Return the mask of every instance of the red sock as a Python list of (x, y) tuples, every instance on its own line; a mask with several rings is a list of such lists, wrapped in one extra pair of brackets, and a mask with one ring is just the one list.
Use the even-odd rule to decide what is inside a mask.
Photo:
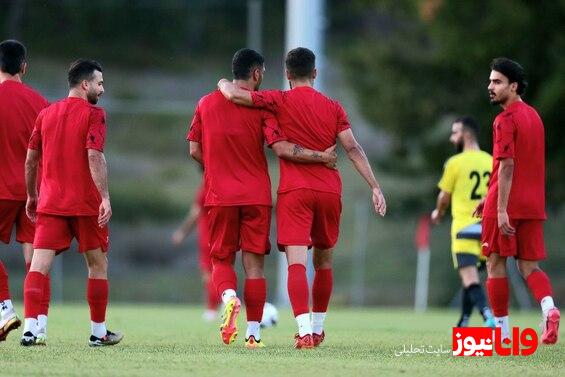
[(212, 279), (214, 283), (215, 288), (219, 298), (225, 290), (230, 289), (237, 290), (237, 276), (233, 267), (231, 263), (227, 263), (221, 260), (219, 261), (215, 261), (213, 266)]
[(244, 296), (244, 300), (246, 308), (247, 321), (253, 321), (260, 322), (262, 318), (264, 305), (266, 300), (266, 280), (263, 278), (259, 279), (245, 279)]
[(26, 275), (29, 271), (31, 266), (31, 262), (27, 263), (26, 261), (25, 266)]
[(39, 314), (47, 316), (49, 308), (51, 292), (50, 277), (49, 275), (46, 275), (44, 279), (44, 285), (43, 296), (41, 302), (41, 307), (39, 313)]
[(315, 274), (312, 290), (313, 307), (312, 311), (318, 313), (326, 313), (329, 303), (333, 287), (333, 272), (331, 268), (327, 269), (316, 269)]
[(89, 278), (87, 284), (87, 289), (86, 291), (87, 299), (90, 309), (91, 320), (94, 322), (99, 323), (105, 322), (106, 309), (108, 302), (108, 297), (109, 287), (108, 280), (104, 279), (93, 279)]
[(43, 298), (44, 283), (45, 275), (39, 272), (35, 271), (30, 271), (26, 276), (24, 284), (24, 296), (25, 318), (37, 318), (40, 311), (42, 298)]
[(287, 287), (290, 300), (293, 311), (295, 317), (301, 314), (309, 313), (309, 292), (306, 271), (306, 267), (301, 264), (293, 264), (288, 267), (288, 274)]
[(8, 275), (5, 268), (3, 263), (0, 260), (0, 301), (4, 301), (5, 300), (10, 299), (9, 286)]
[(216, 310), (221, 300), (214, 286), (212, 277), (210, 278), (208, 282), (205, 284), (205, 288), (207, 300), (207, 309), (214, 310)]
[(550, 281), (548, 277), (544, 272), (540, 270), (536, 270), (529, 275), (526, 280), (528, 286), (532, 294), (539, 304), (543, 298), (547, 296), (552, 296), (552, 287)]
[(508, 279), (505, 277), (501, 278), (487, 278), (486, 284), (489, 300), (493, 313), (495, 317), (503, 317), (508, 315), (509, 299), (509, 294)]

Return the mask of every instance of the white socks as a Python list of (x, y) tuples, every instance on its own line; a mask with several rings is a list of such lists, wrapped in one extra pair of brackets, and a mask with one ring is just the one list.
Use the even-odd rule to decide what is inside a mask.
[(236, 293), (235, 290), (231, 289), (227, 289), (222, 293), (221, 297), (224, 304), (227, 304), (232, 297), (236, 297)]
[(302, 337), (307, 334), (312, 334), (312, 325), (310, 319), (310, 313), (305, 313), (299, 315), (295, 317), (298, 325), (298, 332), (300, 337)]
[(313, 311), (312, 316), (312, 329), (313, 333), (315, 333), (319, 335), (323, 332), (323, 326), (326, 315), (325, 311), (324, 313), (320, 312), (318, 313)]
[(105, 322), (99, 323), (91, 321), (91, 334), (98, 338), (101, 338), (107, 335), (107, 330)]
[(260, 322), (254, 321), (248, 321), (247, 324), (247, 329), (245, 338), (247, 339), (251, 336), (254, 336), (256, 340), (260, 340), (261, 336), (260, 335)]
[(24, 323), (24, 329), (23, 333), (30, 332), (35, 336), (37, 336), (38, 330), (38, 322), (36, 318), (25, 318)]
[(545, 296), (540, 302), (541, 308), (543, 313), (543, 317), (546, 318), (549, 311), (551, 309), (555, 307), (553, 299), (551, 296)]
[(509, 338), (510, 338), (509, 327), (509, 318), (508, 316), (505, 316), (501, 317), (495, 317), (496, 327), (500, 327), (501, 329), (501, 335), (502, 339)]
[(47, 329), (47, 325), (48, 317), (45, 315), (42, 314), (38, 315), (38, 321), (37, 319), (38, 325), (38, 333), (41, 333), (46, 335)]

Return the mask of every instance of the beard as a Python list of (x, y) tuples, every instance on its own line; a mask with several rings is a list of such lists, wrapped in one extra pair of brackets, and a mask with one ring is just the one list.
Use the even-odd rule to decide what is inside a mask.
[[(494, 94), (495, 93), (490, 92), (489, 95), (489, 101), (491, 105), (495, 106), (500, 104), (504, 102), (504, 99), (495, 99)], [(492, 95), (494, 96), (491, 96)]]
[(459, 153), (463, 152), (464, 147), (464, 143), (463, 142), (459, 142), (455, 144), (455, 148), (457, 153)]
[(89, 91), (91, 92), (87, 92), (87, 98), (88, 102), (94, 105), (97, 104), (99, 97), (99, 95), (94, 91)]

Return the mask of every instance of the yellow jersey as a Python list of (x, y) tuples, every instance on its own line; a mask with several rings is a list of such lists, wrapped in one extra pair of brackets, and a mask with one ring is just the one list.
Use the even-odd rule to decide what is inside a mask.
[(486, 196), (488, 184), (490, 178), (492, 166), (492, 156), (488, 153), (481, 150), (468, 150), (453, 156), (447, 160), (444, 167), (444, 171), (438, 186), (441, 190), (451, 194), (451, 212), (454, 222), (468, 224), (480, 221), (473, 217), (473, 213), (481, 199)]

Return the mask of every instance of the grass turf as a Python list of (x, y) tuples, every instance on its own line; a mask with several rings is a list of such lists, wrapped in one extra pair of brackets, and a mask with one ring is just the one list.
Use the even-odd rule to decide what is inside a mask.
[[(230, 346), (221, 345), (218, 329), (220, 323), (208, 324), (201, 320), (201, 307), (114, 304), (109, 309), (108, 321), (110, 329), (123, 331), (126, 336), (122, 343), (114, 347), (90, 348), (86, 345), (89, 334), (88, 307), (81, 305), (52, 305), (48, 336), (48, 346), (25, 348), (19, 345), (20, 330), (13, 331), (6, 342), (0, 343), (0, 368), (2, 376), (101, 376), (246, 376), (253, 375), (276, 376), (300, 376), (310, 374), (321, 376), (376, 376), (397, 375), (416, 376), (515, 375), (558, 376), (565, 370), (563, 338), (556, 347), (539, 347), (535, 354), (529, 357), (502, 357), (472, 358), (454, 357), (449, 354), (418, 354), (394, 356), (406, 346), (451, 349), (451, 331), (449, 326), (456, 320), (457, 312), (433, 310), (424, 314), (417, 314), (408, 309), (337, 309), (331, 311), (326, 321), (327, 337), (322, 347), (312, 350), (294, 350), (291, 342), (296, 327), (289, 311), (282, 310), (278, 327), (263, 330), (262, 337), (268, 348), (251, 351), (243, 347), (244, 331), (244, 311), (239, 319), (240, 331), (238, 339)], [(539, 321), (538, 313), (512, 314), (512, 326), (537, 328)], [(472, 323), (478, 326), (478, 314)]]

